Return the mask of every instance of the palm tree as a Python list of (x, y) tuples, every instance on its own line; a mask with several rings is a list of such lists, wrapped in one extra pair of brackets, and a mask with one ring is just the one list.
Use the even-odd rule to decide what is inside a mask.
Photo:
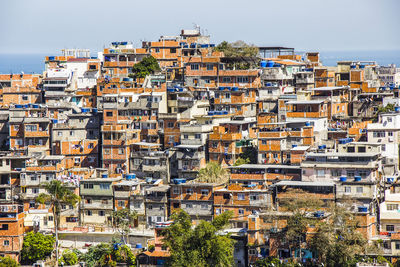
[(60, 221), (61, 205), (66, 204), (74, 206), (79, 202), (79, 196), (74, 193), (70, 188), (60, 181), (56, 180), (53, 180), (49, 183), (45, 183), (44, 187), (48, 193), (40, 193), (36, 199), (39, 203), (43, 204), (45, 203), (49, 203), (52, 210), (54, 221), (54, 229), (56, 237), (56, 266), (58, 266), (58, 230)]
[(221, 165), (216, 162), (209, 162), (204, 168), (200, 169), (197, 177), (198, 181), (202, 182), (213, 183), (226, 183), (229, 179), (229, 175), (226, 169), (224, 169)]

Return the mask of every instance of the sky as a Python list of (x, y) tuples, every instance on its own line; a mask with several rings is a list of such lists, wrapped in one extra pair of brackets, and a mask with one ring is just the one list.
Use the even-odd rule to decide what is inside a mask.
[(141, 46), (141, 40), (157, 40), (160, 35), (178, 35), (181, 29), (191, 29), (196, 23), (207, 33), (211, 35), (211, 39), (215, 44), (224, 40), (231, 41), (242, 40), (260, 46), (284, 46), (293, 47), (300, 51), (337, 51), (400, 50), (400, 0), (246, 0), (201, 0), (197, 1), (177, 0), (156, 0), (150, 1), (120, 0), (0, 0), (0, 54), (29, 54), (36, 53), (59, 54), (62, 48), (89, 48), (92, 52), (100, 51), (114, 41), (133, 41), (136, 46)]

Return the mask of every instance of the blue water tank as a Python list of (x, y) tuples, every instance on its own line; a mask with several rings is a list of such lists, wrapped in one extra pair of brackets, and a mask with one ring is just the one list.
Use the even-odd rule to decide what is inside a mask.
[(104, 178), (108, 178), (108, 174), (102, 174), (101, 177)]
[(55, 56), (49, 56), (49, 60), (52, 61), (50, 60), (55, 60)]
[(325, 149), (328, 147), (324, 144), (323, 146), (322, 144), (322, 148)]
[(261, 67), (263, 68), (267, 67), (267, 62), (265, 61), (261, 61), (260, 64)]
[(292, 144), (292, 148), (294, 148), (298, 146), (297, 144)]
[(140, 249), (143, 248), (142, 244), (141, 243), (137, 243), (135, 246), (136, 249)]
[(396, 106), (395, 109), (396, 112), (400, 111), (400, 107)]
[(266, 67), (273, 67), (274, 66), (274, 62), (272, 61), (267, 61)]
[(240, 89), (237, 87), (232, 87), (231, 90), (234, 91), (238, 91)]
[(272, 66), (275, 67), (281, 67), (281, 64), (277, 63), (276, 63)]
[(214, 111), (208, 111), (208, 115), (211, 116), (215, 115), (214, 114)]
[(306, 126), (311, 126), (311, 123), (310, 122), (306, 122), (305, 125)]
[(223, 115), (227, 115), (228, 113), (227, 109), (226, 111), (225, 109), (223, 112)]
[(358, 207), (358, 212), (368, 212), (368, 207), (365, 207), (362, 206)]
[(126, 174), (125, 176), (126, 180), (131, 180), (136, 178), (136, 175), (134, 174)]
[(35, 108), (39, 108), (39, 105), (35, 104), (32, 104), (32, 107)]
[(394, 178), (387, 178), (387, 183), (393, 183), (394, 182)]
[(365, 65), (359, 65), (360, 70), (361, 69), (364, 69), (365, 67)]
[(15, 108), (23, 108), (23, 105), (17, 104), (16, 103)]
[(351, 65), (350, 67), (351, 69), (355, 69), (356, 67), (356, 65)]
[(320, 145), (319, 144), (318, 149), (323, 149), (323, 147), (324, 146)]
[(52, 123), (54, 123), (54, 124), (58, 123), (58, 120), (56, 119), (52, 119)]
[(98, 109), (96, 108), (92, 108), (92, 113), (97, 113), (98, 111)]
[(341, 176), (340, 178), (340, 182), (346, 182), (347, 181), (347, 177), (345, 176)]
[(169, 88), (171, 87), (167, 88), (167, 92), (174, 92), (176, 90), (173, 88)]
[(81, 112), (84, 113), (85, 113), (89, 112), (89, 109), (87, 108), (81, 108)]
[(362, 177), (360, 176), (354, 176), (354, 180), (358, 182), (359, 181), (361, 181)]
[(219, 87), (219, 91), (220, 89), (221, 91), (225, 89), (225, 87)]

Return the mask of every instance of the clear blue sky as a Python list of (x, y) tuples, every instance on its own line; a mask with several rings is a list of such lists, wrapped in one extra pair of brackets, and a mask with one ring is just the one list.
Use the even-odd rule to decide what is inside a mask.
[(213, 41), (217, 43), (223, 40), (234, 41), (240, 39), (257, 45), (290, 46), (302, 51), (357, 50), (400, 50), (400, 0), (263, 0), (255, 1), (229, 0), (201, 0), (197, 1), (177, 0), (144, 0), (140, 1), (130, 0), (0, 0), (0, 53), (41, 53), (58, 54), (61, 48), (88, 48), (94, 51), (99, 51), (113, 41), (134, 41), (135, 45), (140, 46), (140, 40), (155, 40), (161, 35), (177, 35), (182, 28), (192, 28), (194, 23), (198, 24), (210, 34)]

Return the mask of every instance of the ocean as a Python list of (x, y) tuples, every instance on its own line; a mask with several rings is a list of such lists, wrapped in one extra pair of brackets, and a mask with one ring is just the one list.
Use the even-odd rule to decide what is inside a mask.
[[(326, 66), (336, 66), (336, 62), (349, 60), (360, 61), (375, 61), (381, 65), (395, 64), (400, 68), (400, 50), (394, 50), (392, 51), (325, 51), (320, 52), (320, 56), (322, 63)], [(28, 73), (42, 73), (44, 70), (44, 57), (50, 55), (42, 54), (0, 54), (0, 74), (21, 73), (21, 72)]]

